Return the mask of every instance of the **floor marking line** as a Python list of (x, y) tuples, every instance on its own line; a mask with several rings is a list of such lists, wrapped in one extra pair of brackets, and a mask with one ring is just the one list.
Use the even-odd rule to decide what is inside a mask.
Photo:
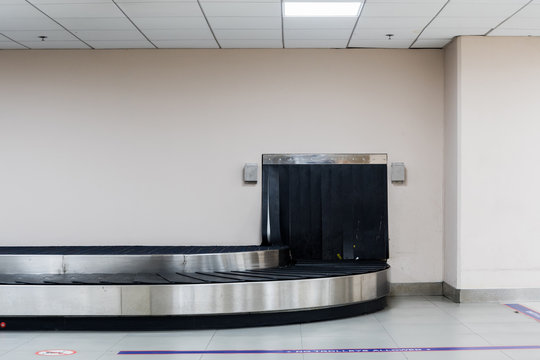
[(535, 320), (540, 322), (540, 313), (523, 305), (519, 304), (503, 304), (506, 306), (523, 314)]
[(495, 350), (540, 350), (540, 345), (531, 345), (529, 346), (487, 346), (465, 347), (413, 347), (391, 348), (354, 348), (332, 349), (296, 349), (282, 350), (278, 349), (272, 350), (175, 350), (123, 351), (119, 351), (117, 355), (162, 355), (185, 354), (198, 354), (202, 355), (221, 354), (286, 354), (325, 353), (369, 353), (392, 352), (421, 352), (460, 351)]

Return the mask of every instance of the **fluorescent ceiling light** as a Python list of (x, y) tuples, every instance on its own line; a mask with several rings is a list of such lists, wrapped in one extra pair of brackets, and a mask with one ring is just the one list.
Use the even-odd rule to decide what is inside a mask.
[(284, 7), (284, 16), (287, 17), (354, 17), (358, 16), (363, 3), (361, 2), (292, 2), (287, 1), (283, 3)]

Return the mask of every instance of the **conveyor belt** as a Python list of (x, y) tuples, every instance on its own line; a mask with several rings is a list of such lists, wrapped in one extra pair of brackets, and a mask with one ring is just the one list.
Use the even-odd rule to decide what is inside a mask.
[(277, 246), (48, 246), (0, 247), (0, 255), (157, 255), (173, 255), (215, 254), (274, 250), (286, 249), (287, 246)]
[(325, 278), (365, 274), (387, 269), (388, 265), (384, 262), (375, 262), (346, 263), (302, 263), (291, 266), (256, 270), (203, 272), (185, 272), (181, 273), (173, 272), (144, 273), (94, 274), (56, 274), (52, 275), (32, 274), (0, 274), (0, 285), (128, 285), (137, 285), (146, 284), (150, 285), (169, 284), (200, 284), (277, 281)]

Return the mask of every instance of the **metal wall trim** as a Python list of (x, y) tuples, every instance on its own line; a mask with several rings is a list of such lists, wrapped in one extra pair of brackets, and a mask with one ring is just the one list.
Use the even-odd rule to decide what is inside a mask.
[(389, 289), (387, 279), (388, 269), (372, 273), (325, 278), (262, 282), (211, 284), (163, 285), (0, 285), (0, 315), (5, 316), (153, 316), (184, 315), (209, 315), (276, 312), (318, 309), (346, 305), (374, 300), (388, 295)]
[(379, 154), (263, 154), (262, 163), (264, 165), (302, 165), (325, 164), (387, 164), (387, 154), (381, 154)]
[(74, 274), (97, 273), (151, 273), (158, 272), (237, 271), (269, 268), (284, 265), (288, 262), (288, 249), (281, 249), (224, 253), (200, 254), (129, 255), (0, 255), (0, 274)]

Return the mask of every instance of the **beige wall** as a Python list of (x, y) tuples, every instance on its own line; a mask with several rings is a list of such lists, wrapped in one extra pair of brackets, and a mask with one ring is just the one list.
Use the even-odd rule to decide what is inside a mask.
[(244, 162), (260, 162), (261, 153), (298, 152), (387, 152), (390, 160), (406, 162), (408, 182), (398, 187), (389, 183), (390, 247), (393, 282), (442, 281), (443, 55), (440, 50), (133, 50), (121, 51), (0, 51), (0, 97), (3, 101), (0, 116), (0, 220), (0, 245), (185, 244), (257, 244), (260, 240), (260, 186), (242, 185), (241, 172)]
[(461, 38), (457, 38), (444, 48), (445, 85), (444, 118), (444, 281), (455, 288), (460, 287), (458, 274), (460, 267), (460, 259), (458, 255), (460, 218), (459, 213), (460, 175), (460, 151), (459, 134), (461, 127), (460, 119), (461, 113), (460, 109), (461, 103), (461, 49), (460, 44)]
[(461, 288), (540, 288), (540, 267), (538, 257), (540, 250), (539, 232), (540, 216), (540, 188), (538, 184), (540, 168), (536, 163), (540, 149), (540, 37), (463, 37), (461, 41), (461, 154), (461, 225)]

